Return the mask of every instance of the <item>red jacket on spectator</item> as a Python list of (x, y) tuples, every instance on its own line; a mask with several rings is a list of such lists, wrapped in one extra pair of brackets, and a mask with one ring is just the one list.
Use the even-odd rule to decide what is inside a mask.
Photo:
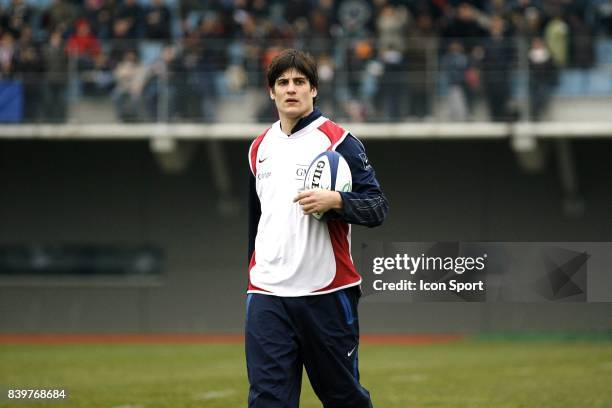
[(100, 42), (91, 32), (90, 25), (88, 21), (84, 19), (80, 19), (75, 24), (76, 31), (68, 40), (66, 46), (66, 52), (72, 56), (88, 56), (93, 58), (100, 53)]

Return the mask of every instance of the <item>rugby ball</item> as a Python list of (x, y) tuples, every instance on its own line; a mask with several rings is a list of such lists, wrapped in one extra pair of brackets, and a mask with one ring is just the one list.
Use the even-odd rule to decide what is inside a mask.
[[(304, 182), (304, 190), (317, 189), (323, 189), (342, 192), (350, 192), (352, 189), (352, 175), (348, 164), (342, 155), (334, 151), (325, 151), (317, 156), (312, 162), (307, 170)], [(312, 215), (319, 220), (323, 219), (324, 213), (313, 213)]]

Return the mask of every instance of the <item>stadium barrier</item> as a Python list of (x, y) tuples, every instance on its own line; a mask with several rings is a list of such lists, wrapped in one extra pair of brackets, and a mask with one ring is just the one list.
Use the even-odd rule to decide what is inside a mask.
[[(509, 137), (563, 138), (612, 138), (612, 122), (601, 122), (541, 122), (537, 123), (527, 122), (501, 123), (486, 122), (468, 123), (452, 123), (448, 122), (438, 123), (351, 123), (341, 124), (361, 138), (386, 140), (411, 139), (501, 139)], [(268, 124), (260, 123), (175, 124), (74, 124), (6, 125), (0, 126), (0, 139), (63, 139), (78, 140), (157, 139), (196, 140), (248, 140), (253, 138), (259, 130), (266, 128)]]

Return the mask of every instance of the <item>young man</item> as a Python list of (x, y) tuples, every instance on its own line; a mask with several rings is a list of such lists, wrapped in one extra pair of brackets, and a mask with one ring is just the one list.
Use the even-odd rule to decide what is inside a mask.
[[(285, 50), (271, 62), (267, 76), (270, 97), (275, 103), (280, 120), (253, 141), (249, 150), (249, 162), (252, 173), (250, 185), (249, 270), (246, 320), (246, 353), (248, 377), (250, 383), (249, 408), (294, 408), (299, 406), (303, 366), (306, 370), (314, 390), (326, 408), (372, 408), (369, 392), (359, 383), (358, 360), (359, 329), (357, 315), (361, 278), (354, 268), (350, 252), (350, 223), (372, 227), (380, 225), (386, 216), (388, 205), (360, 141), (321, 114), (314, 106), (318, 87), (317, 68), (311, 56), (297, 50)], [(344, 156), (352, 172), (353, 192), (318, 190), (302, 191), (306, 171), (312, 160), (324, 150), (335, 150)], [(327, 211), (325, 221), (319, 221), (310, 214)]]

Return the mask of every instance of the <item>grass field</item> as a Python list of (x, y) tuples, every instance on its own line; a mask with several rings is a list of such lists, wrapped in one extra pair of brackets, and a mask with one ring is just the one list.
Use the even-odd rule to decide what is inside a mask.
[[(376, 408), (443, 407), (612, 407), (612, 341), (540, 341), (466, 340), (447, 344), (413, 345), (361, 345), (360, 352), (362, 382), (371, 391)], [(199, 407), (222, 408), (245, 407), (247, 388), (242, 344), (0, 344), (0, 387), (35, 388), (67, 388), (69, 395), (66, 401), (49, 403), (33, 402), (0, 402), (0, 407), (63, 407), (152, 408)], [(305, 379), (301, 407), (321, 407)]]

